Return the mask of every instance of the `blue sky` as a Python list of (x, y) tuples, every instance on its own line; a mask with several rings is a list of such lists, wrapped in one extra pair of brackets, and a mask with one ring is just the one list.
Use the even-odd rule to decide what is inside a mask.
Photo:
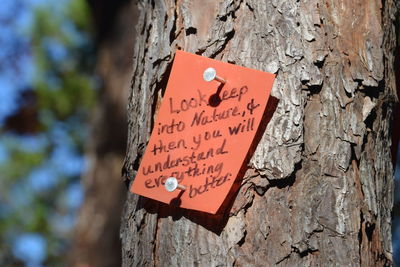
[[(35, 1), (31, 0), (19, 1), (7, 0), (3, 0), (0, 6), (0, 20), (3, 25), (0, 29), (0, 61), (3, 62), (0, 66), (0, 123), (3, 123), (5, 117), (13, 112), (17, 107), (17, 102), (18, 92), (31, 83), (33, 67), (32, 60), (29, 54), (19, 55), (18, 61), (11, 57), (13, 56), (15, 45), (29, 46), (29, 40), (24, 35), (32, 21), (32, 13), (28, 10), (33, 8)], [(21, 9), (19, 3), (20, 3), (31, 8)]]
[(13, 244), (13, 254), (17, 256), (21, 260), (25, 262), (27, 267), (35, 267), (42, 266), (42, 262), (46, 259), (46, 253), (47, 243), (45, 239), (41, 235), (34, 233), (25, 233), (17, 236)]

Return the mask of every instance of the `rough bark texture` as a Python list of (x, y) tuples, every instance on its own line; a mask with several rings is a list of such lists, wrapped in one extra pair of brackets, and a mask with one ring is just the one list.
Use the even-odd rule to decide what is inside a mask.
[(394, 23), (395, 6), (393, 1), (269, 0), (216, 1), (162, 0), (156, 1), (139, 1), (140, 16), (137, 28), (139, 37), (135, 46), (133, 84), (128, 106), (128, 151), (125, 159), (124, 174), (126, 179), (133, 179), (150, 135), (155, 112), (160, 104), (175, 50), (180, 49), (223, 61), (278, 74), (272, 93), (281, 100), (252, 159), (232, 208), (227, 214), (214, 216), (186, 210), (176, 209), (129, 193), (124, 212), (121, 230), (123, 266), (332, 266), (383, 266), (392, 264), (391, 229), (391, 211), (393, 203), (393, 173), (390, 151), (390, 125), (393, 104), (396, 98), (393, 67), (395, 39)]
[(98, 35), (97, 40), (98, 44), (97, 57), (97, 73), (101, 79), (102, 85), (98, 97), (98, 102), (93, 113), (90, 138), (87, 149), (86, 156), (89, 162), (88, 170), (82, 179), (85, 198), (81, 208), (75, 230), (75, 234), (70, 255), (70, 266), (121, 266), (121, 248), (119, 236), (120, 220), (125, 199), (125, 187), (121, 182), (121, 169), (126, 149), (127, 128), (126, 119), (126, 109), (129, 87), (132, 71), (132, 54), (134, 42), (134, 32), (135, 10), (132, 1), (119, 1), (113, 2), (106, 0), (91, 3)]

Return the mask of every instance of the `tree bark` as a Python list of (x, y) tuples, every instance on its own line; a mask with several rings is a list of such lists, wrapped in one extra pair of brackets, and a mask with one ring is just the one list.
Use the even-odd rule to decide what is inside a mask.
[(354, 266), (383, 266), (392, 264), (391, 227), (391, 213), (393, 202), (393, 170), (390, 152), (390, 126), (393, 105), (396, 99), (393, 65), (395, 41), (394, 16), (396, 9), (393, 1), (347, 1), (311, 0), (303, 1), (211, 0), (201, 1), (179, 0), (139, 1), (138, 39), (135, 45), (133, 82), (128, 107), (128, 146), (123, 172), (126, 179), (133, 179), (150, 135), (156, 111), (162, 99), (174, 53), (178, 49), (227, 62), (277, 74), (272, 94), (281, 100), (250, 162), (232, 209), (221, 215), (212, 215), (176, 208), (128, 193), (121, 228), (123, 266), (130, 266)]

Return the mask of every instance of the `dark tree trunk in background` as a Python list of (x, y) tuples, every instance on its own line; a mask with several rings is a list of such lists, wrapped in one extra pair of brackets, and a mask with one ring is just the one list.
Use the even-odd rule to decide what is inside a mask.
[(393, 0), (381, 1), (267, 0), (219, 0), (194, 1), (186, 0), (155, 1), (139, 1), (140, 13), (134, 55), (133, 84), (128, 106), (128, 148), (124, 166), (124, 173), (126, 180), (134, 177), (151, 132), (151, 126), (165, 87), (174, 53), (178, 49), (236, 64), (277, 74), (272, 94), (281, 99), (251, 161), (232, 209), (224, 217), (179, 209), (128, 193), (121, 229), (123, 266), (383, 266), (392, 264), (391, 227), (391, 213), (393, 202), (393, 170), (390, 152), (390, 127), (393, 105), (396, 98), (393, 66), (395, 42), (394, 15), (396, 10)]
[(98, 97), (98, 102), (93, 113), (89, 142), (86, 154), (89, 162), (89, 169), (82, 179), (85, 199), (80, 211), (75, 232), (75, 237), (72, 245), (71, 266), (121, 266), (121, 248), (119, 236), (120, 221), (123, 204), (125, 200), (126, 187), (121, 181), (121, 170), (126, 149), (126, 135), (127, 131), (126, 110), (129, 89), (131, 81), (132, 69), (132, 57), (134, 41), (134, 27), (136, 23), (136, 12), (135, 1), (90, 1), (94, 16), (97, 33), (97, 72), (101, 80), (102, 84)]

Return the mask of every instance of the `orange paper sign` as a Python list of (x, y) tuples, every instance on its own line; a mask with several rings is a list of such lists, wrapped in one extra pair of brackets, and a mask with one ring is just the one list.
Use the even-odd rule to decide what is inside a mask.
[[(257, 131), (269, 98), (275, 75), (222, 62), (181, 51), (177, 51), (161, 107), (145, 153), (134, 181), (131, 187), (132, 192), (169, 204), (176, 203), (181, 207), (215, 214), (227, 196), (235, 180), (244, 161)], [(172, 192), (167, 191), (164, 185), (168, 177), (175, 177), (184, 190), (178, 189)], [(203, 77), (205, 70), (211, 67), (216, 70), (217, 78), (209, 82)]]

